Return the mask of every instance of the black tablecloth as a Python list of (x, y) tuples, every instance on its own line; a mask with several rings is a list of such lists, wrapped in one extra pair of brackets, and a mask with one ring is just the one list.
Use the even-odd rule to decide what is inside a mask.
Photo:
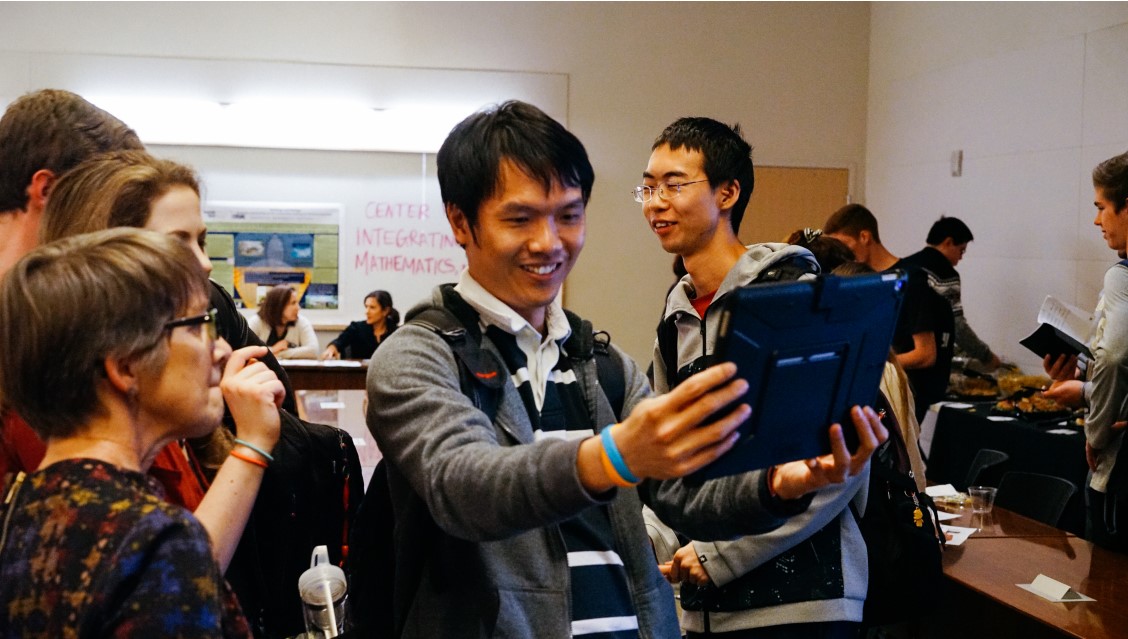
[[(1047, 424), (1022, 421), (993, 421), (988, 419), (989, 407), (978, 407), (971, 410), (943, 407), (939, 413), (927, 462), (927, 478), (934, 483), (962, 483), (976, 453), (981, 448), (997, 449), (1011, 456), (1004, 464), (984, 472), (979, 483), (996, 486), (1002, 474), (1009, 471), (1035, 472), (1061, 477), (1071, 481), (1079, 488), (1064, 511), (1058, 527), (1078, 535), (1084, 534), (1084, 505), (1083, 498), (1088, 470), (1084, 452), (1085, 439), (1080, 427), (1051, 423)], [(1071, 429), (1071, 434), (1057, 434), (1048, 431), (1063, 428)]]

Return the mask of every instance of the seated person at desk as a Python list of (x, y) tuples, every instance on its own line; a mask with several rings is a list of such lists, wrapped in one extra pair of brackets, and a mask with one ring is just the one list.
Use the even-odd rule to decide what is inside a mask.
[[(62, 240), (32, 251), (10, 270), (0, 288), (0, 395), (47, 442), (46, 455), (36, 471), (17, 475), (3, 491), (0, 561), (0, 637), (251, 636), (248, 624), (214, 557), (208, 532), (188, 510), (162, 500), (160, 485), (145, 474), (158, 452), (177, 439), (203, 436), (220, 426), (225, 400), (236, 414), (273, 415), (277, 437), (276, 404), (283, 386), (262, 363), (246, 363), (266, 350), (257, 346), (234, 352), (215, 332), (215, 312), (209, 312), (206, 274), (183, 243), (163, 235), (134, 229), (115, 229)], [(245, 447), (231, 454), (254, 463), (236, 462), (261, 475), (259, 453)]]
[(248, 319), (249, 327), (271, 350), (280, 359), (311, 359), (318, 356), (318, 342), (316, 333), (311, 322), (299, 314), (300, 307), (298, 294), (292, 287), (284, 285), (273, 286), (260, 303), (257, 314)]
[(332, 341), (321, 355), (320, 359), (338, 359), (342, 357), (353, 359), (370, 359), (375, 351), (398, 327), (400, 319), (399, 312), (394, 308), (391, 296), (387, 291), (376, 290), (369, 293), (364, 300), (366, 320), (353, 322)]

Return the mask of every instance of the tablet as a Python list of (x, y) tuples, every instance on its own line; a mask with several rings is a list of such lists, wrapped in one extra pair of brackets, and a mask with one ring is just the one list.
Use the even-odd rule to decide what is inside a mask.
[(857, 446), (857, 436), (848, 410), (855, 405), (874, 406), (901, 304), (906, 276), (900, 272), (843, 276), (822, 276), (810, 281), (751, 285), (731, 293), (724, 303), (716, 348), (717, 361), (735, 361), (740, 376), (749, 382), (749, 390), (738, 402), (747, 403), (753, 412), (740, 428), (741, 438), (729, 452), (689, 477), (695, 481), (715, 478), (830, 453), (828, 430), (832, 423), (841, 423), (851, 451)]

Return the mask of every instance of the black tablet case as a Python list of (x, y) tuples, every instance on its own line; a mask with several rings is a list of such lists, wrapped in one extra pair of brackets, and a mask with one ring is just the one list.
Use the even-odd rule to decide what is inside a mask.
[(729, 294), (722, 315), (716, 350), (718, 360), (736, 362), (739, 376), (749, 381), (749, 390), (739, 401), (751, 406), (752, 414), (740, 428), (741, 436), (735, 447), (720, 458), (689, 477), (698, 481), (767, 467), (784, 462), (810, 458), (830, 452), (828, 429), (831, 424), (840, 422), (852, 451), (858, 442), (849, 410), (855, 405), (874, 406), (900, 308), (906, 276), (900, 272), (846, 276), (821, 276), (811, 281), (752, 285)]

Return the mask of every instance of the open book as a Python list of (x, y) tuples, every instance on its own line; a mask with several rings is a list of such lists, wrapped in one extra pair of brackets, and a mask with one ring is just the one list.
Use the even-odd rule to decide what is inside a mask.
[(1030, 335), (1019, 342), (1024, 346), (1042, 357), (1048, 355), (1057, 356), (1063, 354), (1071, 355), (1080, 354), (1091, 359), (1092, 354), (1087, 346), (1090, 339), (1093, 326), (1093, 315), (1059, 300), (1052, 296), (1046, 296), (1038, 314), (1039, 327)]

